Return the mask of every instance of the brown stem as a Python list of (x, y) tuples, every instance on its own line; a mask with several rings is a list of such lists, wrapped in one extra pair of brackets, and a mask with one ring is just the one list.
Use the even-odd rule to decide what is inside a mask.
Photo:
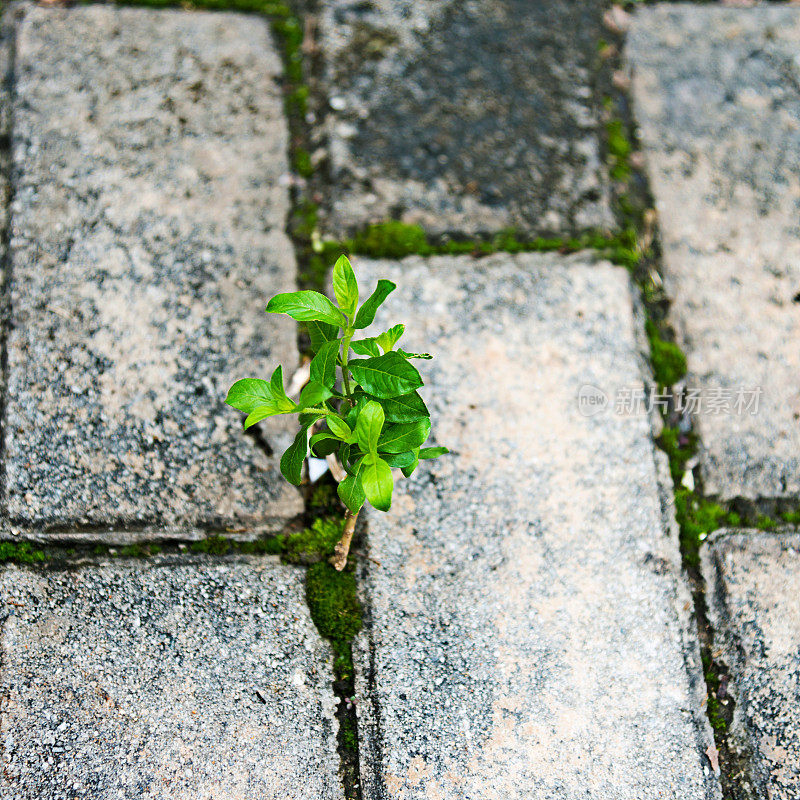
[(337, 571), (342, 571), (346, 566), (352, 538), (354, 533), (358, 512), (354, 514), (347, 510), (345, 516), (345, 523), (342, 535), (335, 547), (334, 554), (329, 561)]

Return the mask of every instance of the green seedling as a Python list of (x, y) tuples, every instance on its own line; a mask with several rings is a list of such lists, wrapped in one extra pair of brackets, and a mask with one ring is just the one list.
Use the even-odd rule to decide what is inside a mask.
[(311, 342), (310, 379), (295, 402), (286, 395), (281, 365), (276, 368), (269, 381), (250, 377), (237, 381), (229, 391), (225, 402), (247, 415), (243, 427), (248, 428), (273, 415), (298, 413), (300, 430), (280, 461), (281, 474), (293, 485), (301, 484), (304, 462), (310, 452), (317, 457), (336, 456), (346, 475), (338, 486), (338, 494), (346, 509), (344, 529), (330, 561), (339, 572), (345, 567), (358, 515), (365, 502), (382, 511), (390, 510), (394, 485), (393, 468), (399, 468), (407, 478), (414, 472), (421, 460), (435, 458), (448, 452), (445, 447), (423, 447), (431, 430), (430, 414), (419, 392), (424, 383), (412, 360), (432, 358), (428, 353), (409, 353), (396, 346), (406, 330), (401, 323), (374, 337), (353, 338), (373, 323), (377, 310), (396, 287), (391, 281), (380, 279), (373, 293), (359, 306), (360, 296), (356, 276), (347, 257), (339, 257), (332, 272), (335, 303), (321, 293), (310, 290), (279, 294), (268, 301), (267, 313), (283, 313), (306, 325)]

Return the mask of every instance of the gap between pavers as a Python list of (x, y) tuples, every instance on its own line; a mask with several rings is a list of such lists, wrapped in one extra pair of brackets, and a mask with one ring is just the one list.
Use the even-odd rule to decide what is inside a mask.
[[(695, 417), (703, 448), (701, 466), (706, 494), (724, 499), (791, 499), (800, 495), (800, 346), (800, 239), (800, 71), (796, 60), (800, 44), (800, 8), (769, 5), (738, 9), (685, 3), (636, 9), (626, 46), (636, 118), (659, 219), (666, 291), (672, 302), (671, 315), (688, 356), (690, 388), (700, 389), (704, 410)], [(750, 391), (761, 388), (757, 414), (734, 410), (739, 390)]]
[(714, 534), (703, 547), (701, 554), (710, 620), (714, 629), (714, 657), (724, 662), (733, 678), (727, 688), (736, 704), (729, 740), (750, 762), (757, 796), (778, 800), (795, 800), (800, 793), (800, 532), (767, 533), (751, 530), (740, 531), (720, 530)]
[(210, 530), (246, 538), (279, 530), (304, 509), (299, 493), (279, 476), (278, 456), (290, 439), (289, 423), (281, 419), (266, 429), (272, 456), (243, 435), (238, 415), (223, 404), (227, 388), (236, 378), (259, 375), (277, 361), (291, 368), (298, 360), (294, 323), (263, 311), (270, 295), (295, 288), (295, 258), (284, 229), (289, 208), (286, 123), (278, 84), (282, 68), (265, 19), (246, 15), (94, 6), (47, 8), (24, 4), (8, 8), (4, 19), (17, 38), (12, 133), (14, 180), (10, 246), (11, 322), (8, 334), (4, 499), (9, 523), (3, 535), (74, 538), (105, 540), (121, 529), (128, 539), (169, 536), (198, 538)]
[(407, 323), (406, 350), (430, 350), (437, 359), (421, 363), (436, 440), (454, 451), (398, 485), (390, 514), (369, 512), (368, 556), (371, 560), (361, 575), (367, 623), (356, 647), (361, 770), (365, 800), (430, 798), (488, 800), (530, 797), (644, 800), (648, 798), (720, 798), (720, 790), (706, 752), (714, 745), (705, 712), (705, 694), (690, 596), (681, 570), (666, 462), (653, 445), (649, 417), (620, 415), (608, 406), (584, 417), (577, 400), (588, 388), (612, 398), (618, 388), (643, 389), (642, 320), (636, 315), (628, 272), (585, 254), (568, 257), (536, 254), (515, 257), (407, 259), (401, 262), (357, 260), (356, 267), (365, 292), (381, 276), (399, 284), (379, 314), (379, 324)]
[(330, 0), (320, 4), (318, 43), (321, 51), (324, 128), (332, 181), (322, 223), (326, 232), (340, 238), (369, 223), (392, 218), (423, 225), (429, 233), (482, 234), (513, 227), (524, 234), (564, 234), (614, 226), (607, 175), (601, 159), (592, 71), (596, 60), (605, 4), (596, 0), (550, 0), (534, 3), (523, 0), (461, 2), (457, 0), (380, 0), (370, 3)]
[(11, 800), (59, 800), (68, 796), (110, 800), (122, 797), (186, 800), (307, 800), (337, 800), (343, 796), (339, 777), (330, 649), (317, 632), (305, 606), (302, 571), (280, 564), (276, 558), (241, 557), (220, 559), (187, 556), (148, 560), (102, 561), (60, 569), (27, 569), (9, 565), (0, 570), (0, 741), (0, 798)]

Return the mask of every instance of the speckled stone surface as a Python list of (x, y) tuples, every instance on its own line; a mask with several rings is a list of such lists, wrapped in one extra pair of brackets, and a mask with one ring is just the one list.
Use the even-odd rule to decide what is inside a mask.
[(635, 109), (659, 217), (668, 293), (674, 301), (671, 315), (688, 352), (689, 381), (707, 397), (734, 396), (740, 388), (762, 387), (758, 414), (701, 413), (696, 420), (705, 450), (702, 466), (707, 494), (728, 498), (784, 497), (800, 495), (800, 174), (800, 7), (761, 5), (750, 9), (683, 4), (638, 9), (628, 38), (627, 53), (632, 68)]
[(664, 458), (654, 450), (647, 415), (580, 414), (579, 389), (589, 383), (610, 393), (618, 387), (642, 388), (636, 318), (626, 271), (583, 255), (530, 254), (516, 257), (407, 259), (400, 263), (353, 261), (363, 284), (386, 276), (400, 285), (379, 314), (379, 325), (402, 321), (410, 327), (403, 349), (425, 348), (437, 357), (421, 364), (436, 442), (451, 447), (453, 454), (425, 465), (411, 480), (399, 482), (390, 514), (369, 513), (368, 554), (371, 558), (362, 581), (369, 614), (357, 648), (361, 767), (365, 799), (515, 800), (525, 798), (632, 800), (720, 798), (718, 786), (705, 752), (712, 740), (704, 709), (705, 694), (688, 591), (683, 580)]
[(373, 221), (396, 217), (436, 232), (488, 232), (512, 226), (525, 233), (568, 232), (612, 224), (606, 177), (600, 160), (591, 69), (603, 31), (601, 21), (604, 3), (593, 0), (550, 0), (534, 3), (523, 0), (377, 0), (367, 3), (350, 0), (326, 0), (321, 6), (319, 30), (325, 73), (323, 84), (329, 106), (327, 118), (332, 184), (329, 215), (322, 220), (329, 230), (340, 234)]
[[(286, 170), (287, 133), (276, 79), (282, 70), (265, 21), (247, 16), (91, 6), (70, 9), (23, 6), (18, 10), (13, 149), (16, 184), (11, 218), (12, 322), (8, 343), (6, 503), (12, 528), (150, 526), (191, 535), (193, 529), (275, 530), (303, 508), (298, 493), (279, 477), (277, 462), (242, 433), (240, 415), (223, 404), (227, 388), (238, 377), (267, 375), (279, 360), (290, 370), (297, 364), (296, 329), (290, 320), (264, 314), (265, 301), (274, 293), (294, 288), (295, 260), (284, 229), (289, 199), (278, 179)], [(279, 423), (266, 436), (279, 456), (288, 430)]]
[(270, 558), (205, 559), (184, 557), (178, 560), (108, 562), (79, 568), (38, 572), (7, 566), (0, 573), (1, 614), (0, 703), (0, 799), (35, 800), (138, 798), (194, 800), (286, 800), (334, 800), (343, 796), (339, 781), (330, 651), (311, 622), (304, 602), (302, 572)]
[(701, 552), (710, 618), (715, 631), (715, 651), (731, 672), (732, 681), (727, 688), (737, 702), (730, 740), (749, 755), (759, 796), (779, 800), (795, 800), (800, 794), (800, 600), (800, 533), (777, 533), (720, 531), (711, 538)]

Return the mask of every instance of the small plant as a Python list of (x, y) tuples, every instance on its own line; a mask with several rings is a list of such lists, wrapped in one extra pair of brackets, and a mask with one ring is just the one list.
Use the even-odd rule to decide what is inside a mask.
[[(358, 514), (366, 501), (381, 512), (390, 510), (394, 483), (392, 468), (399, 468), (407, 478), (416, 470), (420, 460), (435, 458), (448, 452), (444, 447), (422, 447), (431, 431), (430, 414), (418, 391), (424, 383), (410, 359), (431, 359), (430, 354), (406, 352), (396, 346), (405, 330), (400, 323), (377, 336), (354, 339), (355, 334), (372, 324), (377, 310), (396, 287), (390, 280), (379, 280), (375, 291), (361, 304), (356, 276), (347, 257), (339, 257), (332, 272), (335, 303), (321, 293), (309, 290), (278, 294), (268, 302), (267, 313), (283, 313), (306, 324), (311, 343), (310, 381), (303, 387), (296, 403), (286, 395), (281, 365), (276, 368), (269, 380), (247, 378), (237, 381), (228, 392), (226, 403), (247, 414), (243, 427), (248, 428), (266, 418), (280, 414), (299, 414), (300, 430), (280, 461), (283, 477), (296, 486), (301, 483), (303, 464), (310, 451), (319, 458), (335, 455), (347, 474), (338, 486), (338, 495), (346, 507), (345, 526), (330, 563), (340, 572), (345, 567)], [(350, 358), (352, 353), (363, 358)]]

